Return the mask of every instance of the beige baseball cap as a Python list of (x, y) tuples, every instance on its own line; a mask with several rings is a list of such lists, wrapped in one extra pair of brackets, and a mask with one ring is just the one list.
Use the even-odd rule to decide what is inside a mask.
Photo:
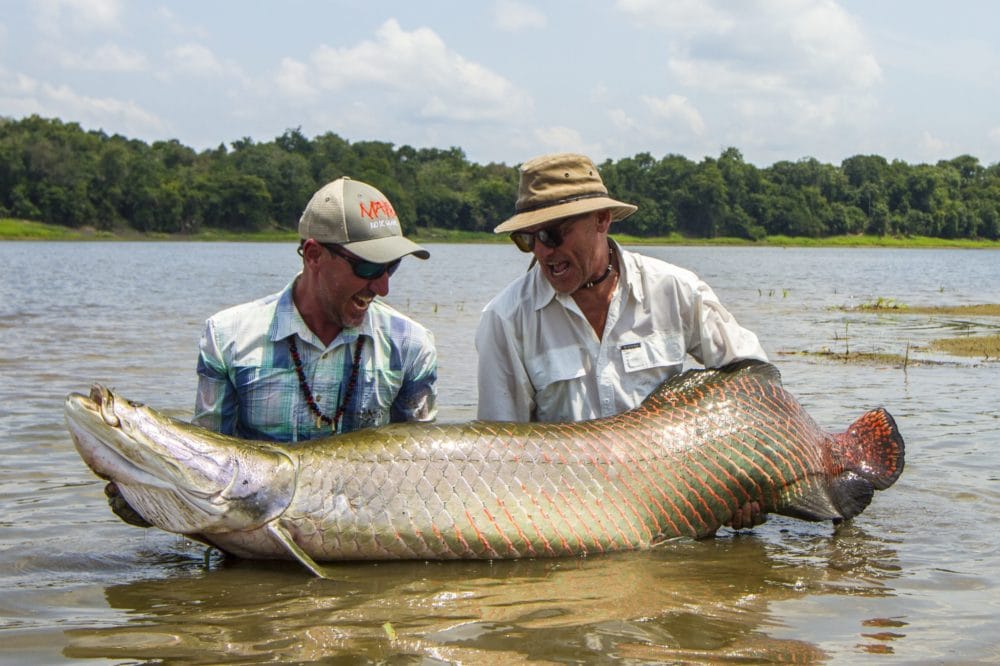
[(571, 153), (546, 154), (521, 164), (518, 195), (513, 216), (496, 227), (494, 233), (512, 232), (563, 218), (610, 208), (613, 221), (621, 220), (635, 212), (638, 207), (611, 198), (593, 162), (587, 156)]
[(429, 252), (404, 236), (397, 216), (390, 202), (379, 190), (362, 182), (343, 177), (325, 185), (313, 195), (300, 218), (298, 228), (300, 238), (304, 240), (311, 238), (322, 243), (338, 244), (365, 260), (377, 263), (389, 263), (411, 254), (421, 259), (429, 258)]

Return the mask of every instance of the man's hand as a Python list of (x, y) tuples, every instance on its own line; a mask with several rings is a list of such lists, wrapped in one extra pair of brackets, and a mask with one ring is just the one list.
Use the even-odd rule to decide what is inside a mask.
[(110, 482), (105, 486), (104, 491), (108, 499), (108, 503), (114, 513), (125, 522), (132, 525), (145, 528), (152, 527), (152, 524), (147, 521), (129, 505), (119, 492), (118, 488), (114, 482)]
[(757, 525), (763, 524), (766, 520), (766, 514), (761, 512), (761, 508), (759, 502), (755, 501), (748, 501), (734, 513), (730, 520), (725, 525), (735, 530), (749, 529)]

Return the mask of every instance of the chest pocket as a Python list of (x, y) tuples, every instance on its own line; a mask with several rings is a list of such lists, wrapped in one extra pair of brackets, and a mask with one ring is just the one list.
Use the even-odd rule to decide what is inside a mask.
[(683, 365), (686, 355), (680, 336), (666, 333), (660, 333), (642, 337), (634, 336), (622, 336), (618, 346), (622, 357), (623, 366), (626, 373), (636, 373), (657, 368), (667, 368)]
[(531, 383), (537, 392), (542, 392), (550, 386), (557, 383), (575, 379), (586, 375), (590, 368), (590, 360), (581, 348), (565, 347), (551, 350), (528, 358), (525, 364)]

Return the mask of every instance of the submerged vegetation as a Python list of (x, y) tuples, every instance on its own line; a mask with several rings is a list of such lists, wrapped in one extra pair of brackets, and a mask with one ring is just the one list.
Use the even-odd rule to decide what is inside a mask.
[(1000, 334), (986, 336), (972, 335), (946, 338), (934, 340), (929, 347), (933, 350), (959, 356), (982, 358), (988, 360), (1000, 361)]
[[(1000, 334), (981, 335), (969, 334), (932, 340), (927, 346), (912, 346), (908, 343), (902, 355), (875, 351), (868, 352), (852, 350), (848, 333), (848, 324), (845, 324), (844, 337), (834, 336), (838, 340), (842, 340), (844, 347), (842, 352), (825, 349), (817, 351), (782, 351), (781, 354), (807, 356), (847, 363), (863, 363), (901, 367), (932, 364), (939, 365), (945, 361), (912, 357), (911, 352), (936, 352), (969, 358), (978, 358), (988, 362), (1000, 362)], [(1000, 317), (1000, 304), (980, 304), (945, 306), (929, 306), (911, 307), (889, 298), (879, 297), (875, 300), (850, 308), (842, 308), (846, 311), (898, 314), (940, 315), (964, 317)]]

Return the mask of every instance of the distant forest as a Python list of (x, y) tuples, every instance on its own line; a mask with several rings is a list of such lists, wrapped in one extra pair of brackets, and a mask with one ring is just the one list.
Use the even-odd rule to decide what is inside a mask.
[[(517, 188), (517, 166), (469, 163), (461, 149), (419, 149), (376, 141), (350, 142), (331, 132), (310, 139), (294, 128), (271, 141), (256, 143), (247, 137), (200, 153), (174, 140), (151, 143), (84, 129), (76, 123), (32, 116), (19, 120), (0, 118), (0, 216), (99, 230), (188, 233), (210, 228), (238, 232), (296, 228), (302, 208), (320, 185), (344, 175), (370, 183), (388, 195), (407, 232), (429, 229), (488, 231), (512, 214)], [(764, 169), (745, 162), (738, 148), (729, 147), (716, 158), (706, 157), (698, 162), (673, 153), (657, 158), (647, 152), (597, 165), (612, 196), (639, 205), (639, 212), (616, 225), (615, 231), (640, 237), (665, 236), (675, 233), (694, 238), (735, 237), (755, 240), (771, 235), (807, 237), (859, 234), (1000, 240), (1000, 163), (984, 166), (969, 154), (932, 164), (911, 164), (874, 155), (855, 155), (834, 166), (811, 158), (778, 162)]]

